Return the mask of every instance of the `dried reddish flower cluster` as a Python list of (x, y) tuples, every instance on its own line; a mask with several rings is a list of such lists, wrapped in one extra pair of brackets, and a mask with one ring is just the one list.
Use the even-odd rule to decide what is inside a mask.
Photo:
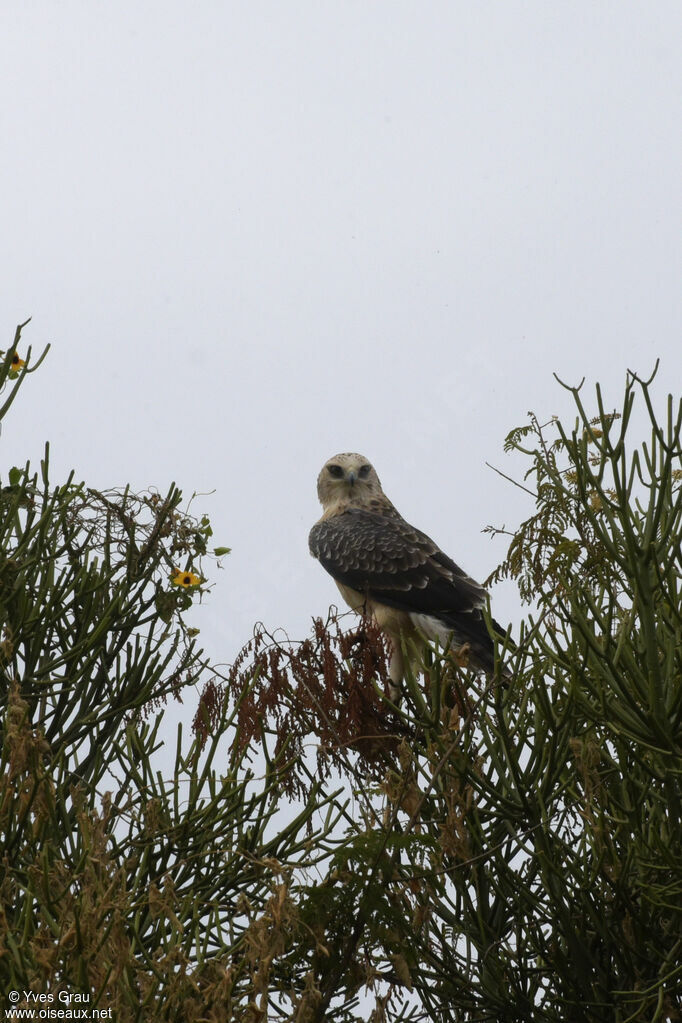
[[(357, 753), (359, 770), (378, 779), (383, 776), (387, 757), (394, 753), (407, 728), (380, 695), (387, 692), (389, 678), (385, 639), (374, 622), (365, 617), (356, 628), (343, 632), (339, 615), (333, 608), (326, 621), (314, 618), (312, 636), (300, 642), (281, 641), (259, 624), (222, 681), (214, 677), (204, 689), (193, 728), (203, 742), (218, 722), (225, 699), (239, 704), (237, 742), (243, 747), (260, 740), (262, 733), (275, 736), (275, 753), (295, 762), (304, 755), (304, 747), (314, 737), (317, 741), (316, 757), (319, 776), (325, 779), (333, 766), (347, 766), (348, 751)], [(292, 794), (303, 795), (304, 787), (291, 771)]]

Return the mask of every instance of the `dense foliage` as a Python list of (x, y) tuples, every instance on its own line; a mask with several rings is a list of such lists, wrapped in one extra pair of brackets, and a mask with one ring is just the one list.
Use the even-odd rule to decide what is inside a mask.
[[(184, 617), (206, 585), (201, 566), (210, 556), (210, 524), (180, 510), (181, 493), (138, 495), (49, 482), (47, 453), (39, 473), (13, 468), (0, 494), (0, 697), (3, 713), (0, 795), (0, 968), (4, 989), (40, 992), (87, 992), (91, 1007), (112, 1008), (118, 1020), (322, 1020), (544, 1021), (670, 1021), (682, 1019), (682, 618), (680, 608), (682, 493), (681, 449), (682, 409), (670, 402), (660, 426), (648, 383), (629, 374), (621, 412), (585, 409), (581, 391), (573, 389), (578, 418), (574, 429), (535, 419), (509, 435), (506, 446), (525, 461), (531, 514), (510, 537), (509, 555), (494, 577), (512, 576), (532, 608), (516, 639), (499, 638), (514, 676), (509, 686), (470, 673), (465, 656), (432, 651), (420, 677), (407, 679), (399, 706), (386, 699), (385, 648), (372, 623), (330, 616), (298, 645), (257, 630), (225, 677), (207, 664)], [(167, 698), (186, 698), (198, 684), (202, 694), (189, 740), (179, 734), (172, 778), (156, 770)], [(20, 330), (0, 375), (12, 398), (33, 367), (17, 363)], [(634, 448), (628, 445), (636, 396), (650, 419), (651, 439)]]
[[(284, 860), (311, 867), (318, 857), (311, 815), (325, 800), (314, 787), (295, 822), (274, 821), (281, 764), (272, 757), (255, 779), (242, 746), (219, 741), (232, 732), (234, 710), (219, 709), (210, 742), (178, 735), (174, 775), (164, 779), (155, 768), (155, 752), (170, 739), (161, 733), (164, 700), (190, 692), (205, 672), (202, 656), (183, 617), (202, 588), (201, 560), (209, 554), (210, 524), (180, 511), (181, 492), (173, 485), (166, 495), (94, 490), (71, 480), (56, 486), (49, 484), (47, 451), (39, 473), (12, 468), (0, 495), (0, 678), (3, 719), (0, 773), (0, 971), (3, 991), (18, 990), (22, 997), (16, 1008), (32, 1004), (26, 992), (89, 996), (89, 1010), (112, 1008), (118, 1021), (184, 1018), (189, 1020), (241, 1018), (256, 989), (261, 962), (254, 916), (277, 911)], [(5, 356), (0, 381), (11, 389), (10, 400), (31, 370), (30, 355), (18, 371), (13, 367), (21, 330)]]

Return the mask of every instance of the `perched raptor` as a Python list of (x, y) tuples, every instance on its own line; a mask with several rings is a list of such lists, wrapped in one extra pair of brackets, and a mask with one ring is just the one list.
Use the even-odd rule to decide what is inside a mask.
[(408, 523), (385, 495), (373, 466), (357, 452), (335, 455), (325, 463), (318, 477), (317, 490), (324, 513), (309, 534), (310, 551), (334, 579), (345, 601), (356, 611), (371, 614), (388, 637), (391, 649), (390, 678), (398, 686), (406, 670), (400, 639), (438, 640), (442, 646), (468, 644), (470, 664), (491, 674), (494, 667), (494, 646), (482, 614), (487, 592), (449, 558), (428, 536)]

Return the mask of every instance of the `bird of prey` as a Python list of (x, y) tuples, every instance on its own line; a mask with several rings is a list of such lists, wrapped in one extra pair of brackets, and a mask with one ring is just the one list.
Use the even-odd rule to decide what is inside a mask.
[[(356, 453), (342, 453), (327, 460), (318, 477), (317, 492), (324, 512), (309, 534), (310, 552), (334, 579), (345, 601), (357, 612), (371, 615), (389, 640), (390, 655), (389, 675), (397, 692), (406, 670), (401, 640), (438, 641), (443, 647), (468, 645), (470, 665), (491, 675), (494, 668), (494, 646), (482, 614), (487, 592), (446, 555), (433, 540), (405, 520), (384, 493), (375, 469), (365, 457)], [(502, 673), (508, 675), (508, 669), (502, 664)]]

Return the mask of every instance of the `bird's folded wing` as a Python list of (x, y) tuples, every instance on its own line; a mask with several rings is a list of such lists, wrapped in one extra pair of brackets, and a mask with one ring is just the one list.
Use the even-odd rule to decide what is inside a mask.
[(444, 617), (465, 614), (483, 606), (486, 598), (485, 590), (456, 565), (430, 538), (399, 517), (384, 515), (379, 512), (350, 508), (338, 515), (318, 522), (311, 531), (309, 541), (311, 552), (336, 581), (365, 594), (372, 599), (401, 610)]

